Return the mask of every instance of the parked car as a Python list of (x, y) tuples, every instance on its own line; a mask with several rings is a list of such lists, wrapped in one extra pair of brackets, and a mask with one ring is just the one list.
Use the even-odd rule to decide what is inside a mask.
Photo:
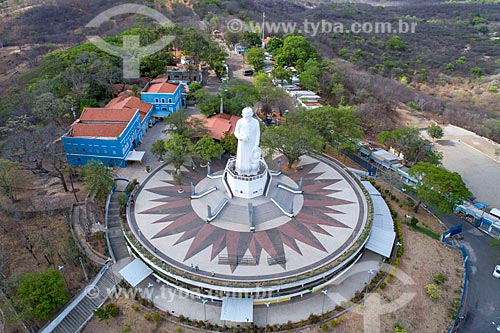
[(493, 270), (493, 275), (495, 278), (499, 278), (500, 280), (500, 265), (496, 265), (494, 271)]
[(245, 69), (243, 73), (244, 76), (252, 76), (253, 74), (253, 70), (251, 69)]

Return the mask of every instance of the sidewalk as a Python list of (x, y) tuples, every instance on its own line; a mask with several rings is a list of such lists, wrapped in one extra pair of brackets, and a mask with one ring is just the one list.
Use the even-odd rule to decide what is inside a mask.
[[(361, 260), (344, 275), (322, 290), (327, 290), (326, 296), (319, 290), (311, 294), (307, 294), (301, 299), (280, 303), (271, 303), (268, 309), (265, 305), (254, 305), (254, 323), (258, 326), (266, 326), (266, 322), (271, 325), (285, 323), (290, 320), (294, 322), (307, 319), (311, 313), (321, 315), (324, 299), (324, 313), (332, 310), (338, 305), (350, 300), (358, 290), (362, 290), (367, 283), (375, 276), (379, 269), (382, 257), (370, 251), (366, 251)], [(205, 314), (204, 307), (200, 299), (195, 299), (181, 295), (177, 291), (158, 282), (151, 277), (142, 282), (138, 287), (143, 290), (147, 290), (154, 302), (155, 306), (163, 311), (167, 311), (176, 316), (182, 315), (193, 320), (205, 320)], [(220, 320), (221, 310), (221, 303), (209, 301), (206, 305), (206, 320), (221, 325), (226, 324)], [(147, 288), (149, 283), (153, 283), (152, 291)], [(148, 297), (144, 292), (143, 296)]]

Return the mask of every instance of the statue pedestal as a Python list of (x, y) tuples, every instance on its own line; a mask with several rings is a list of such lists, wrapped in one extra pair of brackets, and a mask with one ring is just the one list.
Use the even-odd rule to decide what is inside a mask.
[(251, 199), (260, 196), (265, 195), (267, 187), (270, 183), (271, 177), (266, 163), (261, 159), (259, 163), (259, 172), (255, 175), (250, 176), (240, 175), (235, 172), (235, 158), (231, 158), (227, 164), (224, 173), (225, 173), (224, 177), (230, 190), (231, 190), (233, 196), (247, 199)]

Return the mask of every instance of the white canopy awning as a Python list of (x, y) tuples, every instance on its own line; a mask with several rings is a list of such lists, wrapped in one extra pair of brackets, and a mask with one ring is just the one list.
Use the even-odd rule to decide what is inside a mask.
[(396, 236), (394, 229), (394, 224), (390, 210), (378, 190), (370, 183), (366, 181), (361, 182), (368, 192), (371, 198), (373, 206), (373, 225), (366, 248), (376, 253), (389, 258), (393, 247)]
[(132, 150), (127, 155), (125, 159), (127, 161), (142, 162), (143, 158), (144, 158), (145, 152), (144, 151), (140, 151)]
[(135, 287), (150, 275), (154, 271), (147, 266), (146, 266), (142, 260), (137, 258), (126, 266), (119, 271), (119, 272), (128, 283), (133, 287)]
[(221, 319), (222, 321), (243, 322), (253, 322), (253, 299), (249, 298), (244, 298), (224, 297), (222, 302)]

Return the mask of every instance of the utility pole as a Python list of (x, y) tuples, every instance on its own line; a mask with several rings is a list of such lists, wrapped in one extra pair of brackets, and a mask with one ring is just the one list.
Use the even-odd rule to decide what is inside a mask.
[(264, 50), (265, 46), (264, 40), (265, 38), (265, 12), (263, 12), (262, 19), (262, 26), (261, 30), (262, 36), (262, 47)]

